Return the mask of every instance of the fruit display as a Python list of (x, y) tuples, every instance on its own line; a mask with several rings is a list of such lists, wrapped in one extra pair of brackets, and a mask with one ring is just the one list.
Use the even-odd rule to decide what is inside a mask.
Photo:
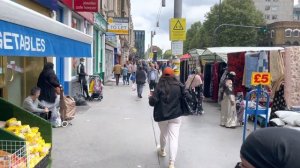
[(21, 121), (19, 121), (15, 118), (12, 118), (6, 121), (6, 123), (5, 130), (10, 132), (16, 135), (21, 138), (25, 139), (26, 141), (27, 157), (29, 161), (29, 167), (32, 168), (36, 166), (49, 152), (51, 147), (51, 143), (46, 143), (44, 139), (42, 137), (38, 127), (31, 127), (28, 125), (22, 125)]
[(8, 152), (1, 150), (0, 151), (0, 168), (24, 168), (28, 167), (26, 165), (26, 158), (22, 157), (18, 157), (16, 154), (12, 154)]

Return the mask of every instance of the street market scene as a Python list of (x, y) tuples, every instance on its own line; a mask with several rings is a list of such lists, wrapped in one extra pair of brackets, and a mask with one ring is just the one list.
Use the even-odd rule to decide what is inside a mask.
[(138, 0), (0, 0), (0, 168), (300, 168), (300, 0)]

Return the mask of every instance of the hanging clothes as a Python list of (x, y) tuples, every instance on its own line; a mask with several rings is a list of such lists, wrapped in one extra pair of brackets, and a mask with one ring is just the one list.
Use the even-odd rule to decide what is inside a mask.
[(245, 86), (242, 85), (243, 81), (244, 68), (245, 64), (245, 53), (243, 52), (241, 53), (230, 53), (226, 56), (228, 56), (228, 71), (234, 71), (236, 74), (234, 85), (235, 91), (235, 95), (238, 92), (243, 92), (245, 96), (246, 95), (246, 91)]
[(213, 69), (214, 67), (212, 62), (211, 67), (211, 77), (210, 86), (209, 93), (209, 97), (213, 97)]
[(272, 82), (273, 82), (277, 81), (280, 77), (280, 76), (284, 75), (284, 63), (281, 53), (278, 51), (270, 51), (270, 71), (272, 78)]
[(284, 98), (284, 86), (285, 85), (281, 84), (279, 90), (275, 91), (275, 95), (273, 100), (273, 104), (271, 108), (271, 114), (270, 119), (274, 118), (278, 118), (278, 117), (275, 113), (276, 111), (281, 110), (285, 110), (286, 108), (286, 102)]
[(211, 76), (212, 76), (211, 71), (211, 64), (207, 64), (205, 65), (204, 78), (204, 96), (206, 97), (210, 97), (210, 92)]
[(221, 78), (223, 74), (226, 69), (227, 65), (228, 64), (224, 62), (220, 62), (219, 65), (219, 69), (218, 67), (219, 73), (218, 71), (219, 77), (218, 81), (220, 82), (218, 82), (220, 85)]
[(268, 56), (266, 52), (265, 51), (261, 51), (259, 54), (258, 64), (257, 71), (258, 72), (268, 72), (269, 68), (268, 60)]
[(220, 63), (216, 62), (213, 65), (213, 75), (212, 82), (213, 86), (212, 95), (212, 101), (213, 99), (216, 103), (218, 101), (218, 97), (219, 83), (219, 64)]
[(300, 104), (300, 56), (299, 58), (300, 52), (300, 47), (287, 47), (285, 50), (285, 57), (284, 57), (286, 65), (285, 66), (285, 73), (284, 96), (288, 107), (295, 106), (299, 106)]
[(225, 69), (220, 79), (219, 87), (218, 98), (218, 103), (220, 104), (223, 98), (224, 89), (223, 86), (228, 73), (229, 72)]
[(260, 53), (254, 52), (256, 53), (251, 52), (247, 52), (245, 55), (245, 68), (244, 77), (243, 82), (244, 80), (244, 86), (248, 88), (251, 88), (251, 81), (252, 73), (257, 71), (259, 58)]

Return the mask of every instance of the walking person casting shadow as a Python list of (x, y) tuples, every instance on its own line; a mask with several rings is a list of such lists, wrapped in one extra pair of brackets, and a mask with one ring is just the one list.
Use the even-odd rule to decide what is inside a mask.
[(177, 153), (178, 145), (179, 131), (181, 124), (181, 117), (182, 113), (181, 100), (185, 95), (186, 97), (186, 92), (183, 92), (185, 86), (179, 82), (174, 75), (174, 71), (168, 67), (164, 69), (163, 74), (158, 83), (152, 95), (150, 94), (149, 98), (149, 102), (150, 106), (154, 106), (154, 120), (157, 122), (160, 129), (160, 149), (157, 150), (160, 156), (164, 157), (167, 155), (166, 150), (166, 145), (168, 139), (170, 144), (170, 149), (169, 168), (175, 168), (175, 161)]

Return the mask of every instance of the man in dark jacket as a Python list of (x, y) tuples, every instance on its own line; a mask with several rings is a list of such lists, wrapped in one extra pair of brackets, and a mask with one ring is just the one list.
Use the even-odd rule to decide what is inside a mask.
[(145, 71), (144, 71), (142, 66), (139, 66), (137, 71), (136, 72), (136, 79), (137, 89), (138, 97), (141, 98), (142, 98), (143, 87), (146, 82), (147, 75)]
[(85, 70), (84, 63), (85, 59), (84, 58), (80, 58), (80, 63), (77, 68), (77, 71), (79, 82), (81, 84), (82, 92), (83, 96), (85, 92), (86, 95), (85, 98), (88, 99), (90, 98), (88, 91), (88, 89), (86, 77), (88, 75)]

